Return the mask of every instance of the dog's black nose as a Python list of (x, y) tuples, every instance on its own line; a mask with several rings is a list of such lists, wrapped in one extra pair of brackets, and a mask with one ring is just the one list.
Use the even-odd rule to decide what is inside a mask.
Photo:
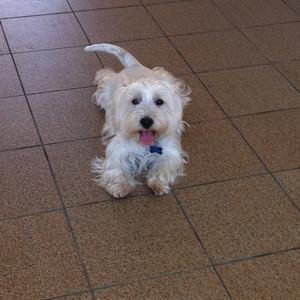
[(154, 122), (152, 118), (148, 117), (143, 117), (140, 121), (141, 125), (146, 129), (150, 128), (153, 124)]

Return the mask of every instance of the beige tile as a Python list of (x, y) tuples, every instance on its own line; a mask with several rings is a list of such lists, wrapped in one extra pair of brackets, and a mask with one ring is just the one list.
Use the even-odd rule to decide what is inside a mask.
[(66, 296), (58, 297), (54, 299), (61, 300), (93, 300), (93, 298), (91, 294), (89, 293), (81, 293), (79, 294), (78, 294)]
[(191, 66), (195, 72), (207, 71), (232, 67), (246, 66), (256, 64), (264, 63), (266, 61), (250, 42), (239, 32), (235, 30), (229, 31), (205, 33), (182, 36), (172, 37), (171, 39), (175, 44), (175, 45)]
[(209, 269), (204, 269), (200, 271), (194, 271), (187, 273), (181, 273), (155, 279), (147, 280), (138, 283), (134, 283), (119, 287), (116, 287), (108, 289), (100, 290), (95, 293), (98, 300), (142, 299), (154, 299), (158, 300), (163, 299), (200, 299), (213, 300), (229, 299), (226, 294), (217, 277), (213, 271)]
[(97, 58), (94, 54), (85, 52), (82, 46), (78, 48), (72, 48), (35, 52), (22, 53), (14, 55), (18, 69), (20, 73), (25, 89), (27, 93), (35, 93), (65, 89), (91, 86), (96, 72), (101, 67)]
[(1, 77), (0, 84), (0, 97), (5, 97), (22, 95), (23, 93), (17, 74), (14, 64), (10, 55), (0, 55), (0, 79)]
[(265, 172), (265, 169), (229, 122), (230, 121), (215, 121), (211, 122), (206, 122), (198, 124), (193, 124), (187, 130), (183, 138), (183, 149), (187, 151), (189, 159), (186, 169), (186, 176), (180, 179), (177, 186), (183, 186), (215, 181), (261, 173)]
[(2, 23), (8, 39), (12, 52), (17, 52), (46, 49), (69, 47), (83, 45), (87, 45), (88, 42), (75, 17), (70, 13), (66, 14), (58, 14), (43, 16), (28, 17), (3, 20)]
[[(165, 38), (159, 38), (155, 39), (118, 43), (116, 44), (127, 50), (143, 64), (149, 68), (152, 68), (157, 66), (164, 67), (165, 69), (173, 74), (183, 74), (192, 72), (183, 60), (169, 41)], [(105, 67), (111, 68), (119, 72), (123, 67), (118, 61), (115, 57), (109, 54), (100, 53), (99, 56)]]
[(274, 61), (288, 61), (288, 60), (300, 58), (300, 54), (299, 50), (300, 44), (300, 22), (296, 23), (282, 24), (254, 28), (244, 29), (243, 30), (248, 37), (256, 46), (269, 60)]
[(269, 113), (260, 115), (256, 115), (245, 117), (235, 118), (234, 121), (248, 141), (250, 143), (269, 169), (273, 171), (298, 167), (300, 166), (300, 109), (286, 111)]
[(41, 144), (35, 128), (30, 112), (24, 97), (22, 96), (20, 97), (6, 98), (0, 99), (0, 123), (1, 133), (0, 146), (0, 150), (10, 149), (14, 148), (21, 147), (36, 145)]
[(0, 206), (0, 218), (16, 217), (16, 216), (35, 213), (61, 207), (61, 204), (44, 154), (41, 147), (5, 152), (0, 153), (0, 179), (1, 183), (0, 188), (1, 199)]
[(29, 101), (38, 127), (44, 143), (61, 142), (61, 141), (92, 137), (101, 135), (102, 128), (104, 124), (104, 112), (99, 109), (92, 101), (92, 96), (95, 90), (94, 88), (87, 88), (83, 89), (78, 89), (56, 92), (33, 95), (29, 96)]
[(284, 77), (271, 66), (259, 66), (255, 67), (238, 69), (221, 71), (202, 74), (199, 75), (209, 89), (227, 113), (231, 116), (269, 111), (283, 109), (300, 106), (300, 95), (289, 83)]
[(290, 196), (298, 206), (300, 209), (300, 169), (295, 169), (297, 170), (292, 170), (283, 172), (275, 173), (274, 175), (279, 181), (283, 186)]
[(176, 192), (197, 232), (201, 238), (209, 254), (215, 262), (225, 261), (252, 256), (299, 246), (300, 240), (300, 223), (299, 214), (281, 189), (271, 177), (272, 176), (260, 176), (197, 187)]
[(225, 117), (223, 113), (217, 105), (209, 94), (202, 85), (198, 78), (194, 75), (181, 75), (180, 77), (192, 90), (191, 98), (192, 100), (187, 106), (184, 113), (184, 120), (188, 122), (188, 123), (202, 121), (206, 120), (217, 119)]
[(74, 249), (72, 240), (62, 213), (50, 213), (47, 214), (0, 222), (0, 237), (1, 253), (0, 262), (1, 266), (0, 275), (0, 287), (2, 299), (39, 299), (46, 298), (78, 291), (86, 288), (85, 279), (80, 266), (76, 253)]
[(137, 7), (132, 7), (89, 11), (76, 13), (77, 16), (80, 22), (92, 43), (124, 41), (161, 36), (163, 35), (158, 27), (146, 11), (142, 6), (135, 6)]
[(245, 261), (229, 265), (219, 267), (218, 270), (222, 277), (234, 300), (235, 299), (243, 299), (247, 300), (258, 299), (274, 300), (289, 299), (299, 299), (300, 295), (300, 291), (299, 287), (300, 283), (300, 270), (299, 266), (300, 254), (299, 250), (285, 253), (258, 258), (254, 260)]
[(241, 0), (243, 1), (235, 0), (227, 0), (229, 1), (216, 0), (215, 2), (222, 10), (236, 25), (241, 26), (251, 26), (268, 24), (290, 22), (299, 20), (299, 16), (288, 7), (283, 1), (277, 0)]
[(207, 261), (195, 236), (172, 197), (163, 197), (147, 196), (134, 199), (118, 200), (69, 209), (67, 210), (79, 244), (80, 251), (84, 259), (91, 282), (93, 287), (102, 287), (107, 285), (159, 275), (163, 273), (190, 269), (207, 265)]
[(138, 5), (141, 3), (137, 0), (83, 0), (85, 1), (79, 0), (71, 0), (67, 1), (69, 2), (74, 11), (81, 10), (93, 9), (106, 8), (120, 7), (125, 6)]
[(25, 16), (45, 14), (49, 14), (54, 13), (71, 11), (71, 10), (66, 0), (51, 0), (51, 2), (47, 0), (25, 0), (27, 1), (19, 0), (0, 0), (0, 18), (16, 17)]
[(233, 28), (233, 25), (228, 21), (211, 1), (207, 0), (202, 0), (198, 1), (187, 1), (163, 4), (159, 5), (150, 5), (147, 7), (152, 15), (162, 28), (165, 33), (169, 35), (193, 33), (207, 31), (219, 30)]

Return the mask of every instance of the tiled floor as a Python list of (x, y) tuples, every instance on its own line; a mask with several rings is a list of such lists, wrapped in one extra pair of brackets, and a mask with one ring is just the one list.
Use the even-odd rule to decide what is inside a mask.
[[(300, 299), (300, 3), (296, 0), (27, 0), (0, 0), (0, 9), (0, 299), (9, 300), (61, 299), (70, 300), (131, 299), (204, 299), (265, 300)], [(104, 116), (91, 102), (93, 75), (102, 65), (120, 69), (120, 64), (110, 55), (85, 53), (82, 48), (92, 42), (113, 42), (127, 49), (149, 67), (162, 66), (187, 82), (193, 89), (193, 101), (185, 112), (185, 120), (190, 123), (183, 140), (184, 147), (190, 155), (186, 176), (178, 182), (170, 195), (155, 198), (146, 187), (141, 186), (136, 193), (123, 200), (114, 200), (94, 183), (90, 171), (90, 160), (104, 151), (99, 139)]]

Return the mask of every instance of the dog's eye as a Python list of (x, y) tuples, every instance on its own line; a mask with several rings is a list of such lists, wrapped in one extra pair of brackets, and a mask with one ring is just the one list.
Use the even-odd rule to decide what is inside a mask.
[(135, 98), (135, 99), (132, 100), (132, 104), (134, 105), (138, 105), (140, 102), (140, 100)]
[(164, 103), (165, 102), (161, 99), (157, 99), (155, 102), (156, 105), (159, 106), (163, 105)]

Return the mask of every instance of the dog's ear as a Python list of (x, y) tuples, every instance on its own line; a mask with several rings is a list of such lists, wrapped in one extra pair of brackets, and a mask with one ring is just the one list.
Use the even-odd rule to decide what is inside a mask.
[(192, 89), (182, 80), (178, 78), (175, 78), (175, 91), (179, 96), (182, 102), (184, 108), (191, 100), (190, 95), (191, 95)]

